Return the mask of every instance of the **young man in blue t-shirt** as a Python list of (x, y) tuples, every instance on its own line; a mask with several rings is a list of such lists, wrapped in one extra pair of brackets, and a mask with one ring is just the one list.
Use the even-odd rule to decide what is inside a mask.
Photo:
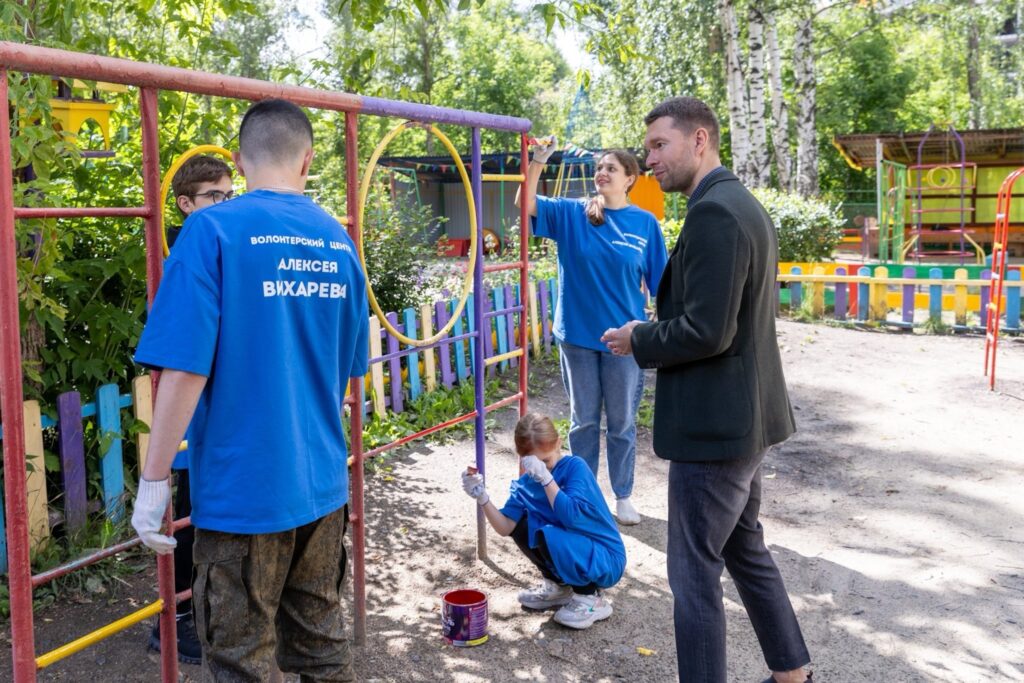
[(252, 105), (241, 122), (235, 165), (248, 182), (246, 195), (197, 213), (185, 222), (135, 355), (138, 363), (162, 370), (146, 464), (141, 478), (132, 522), (145, 544), (158, 552), (171, 552), (175, 540), (160, 531), (170, 492), (166, 477), (187, 425), (195, 544), (197, 625), (208, 670), (216, 681), (265, 681), (276, 657), (277, 668), (317, 682), (354, 680), (340, 601), (346, 562), (343, 540), (347, 522), (348, 476), (341, 410), (347, 382), (366, 373), (368, 323), (365, 284), (352, 242), (338, 222), (302, 194), (313, 155), (313, 129), (301, 109), (283, 100), (266, 100)]
[[(198, 155), (188, 159), (174, 175), (171, 185), (177, 208), (185, 219), (198, 210), (221, 203), (233, 197), (232, 170), (223, 160), (212, 156)], [(186, 599), (177, 605), (176, 623), (178, 659), (184, 663), (201, 664), (201, 647), (194, 624), (192, 599)], [(190, 525), (175, 532), (174, 565), (175, 593), (192, 589), (194, 528)], [(191, 504), (187, 452), (177, 453), (171, 467), (176, 473), (175, 518), (182, 518), (191, 515)], [(159, 622), (151, 631), (149, 646), (159, 652), (161, 647)], [(180, 227), (167, 228), (167, 243), (172, 248), (181, 229)]]

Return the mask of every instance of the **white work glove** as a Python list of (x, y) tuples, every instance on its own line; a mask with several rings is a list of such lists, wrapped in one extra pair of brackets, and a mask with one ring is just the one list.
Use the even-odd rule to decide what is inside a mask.
[(528, 455), (521, 458), (520, 463), (526, 474), (536, 482), (542, 486), (547, 486), (554, 478), (543, 462), (533, 455)]
[(152, 549), (159, 554), (166, 554), (172, 552), (176, 546), (177, 542), (173, 537), (160, 534), (163, 525), (165, 512), (169, 503), (171, 493), (168, 479), (156, 481), (150, 481), (140, 477), (138, 491), (135, 501), (131, 523), (145, 545)]
[(556, 150), (557, 142), (557, 138), (553, 135), (546, 138), (538, 139), (534, 149), (532, 160), (545, 164)]
[(486, 490), (484, 482), (483, 475), (476, 473), (471, 474), (467, 472), (462, 472), (462, 486), (467, 495), (475, 499), (478, 505), (483, 506), (489, 502), (489, 495)]

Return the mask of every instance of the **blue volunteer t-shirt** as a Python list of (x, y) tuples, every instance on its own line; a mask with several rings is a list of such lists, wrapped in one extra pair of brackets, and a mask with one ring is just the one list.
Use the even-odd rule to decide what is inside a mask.
[(609, 350), (599, 339), (608, 328), (616, 328), (632, 320), (645, 320), (645, 298), (640, 283), (645, 281), (649, 292), (656, 293), (667, 259), (667, 249), (655, 215), (632, 205), (619, 209), (605, 209), (605, 222), (598, 226), (590, 225), (585, 212), (585, 200), (538, 196), (534, 232), (536, 236), (552, 239), (557, 243), (558, 276), (559, 280), (553, 331), (557, 339), (574, 345), (605, 352)]
[(565, 454), (551, 471), (560, 490), (552, 507), (542, 486), (524, 474), (511, 483), (509, 499), (500, 511), (503, 515), (517, 523), (525, 514), (527, 518), (529, 546), (537, 548), (537, 532), (542, 531), (557, 574), (568, 585), (583, 586), (594, 583), (603, 588), (611, 587), (620, 580), (626, 566), (626, 552), (621, 536), (593, 474), (583, 459)]
[(302, 526), (340, 508), (348, 499), (347, 454), (341, 420), (342, 402), (348, 378), (367, 373), (368, 316), (365, 284), (353, 243), (338, 222), (305, 196), (258, 190), (191, 215), (165, 265), (165, 273), (134, 359), (151, 368), (180, 370), (209, 377), (188, 430), (194, 526), (231, 533), (272, 533)]

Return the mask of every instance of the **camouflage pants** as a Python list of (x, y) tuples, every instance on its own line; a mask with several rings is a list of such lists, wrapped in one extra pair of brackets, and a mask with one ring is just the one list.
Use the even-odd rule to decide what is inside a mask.
[(274, 660), (281, 671), (300, 674), (302, 683), (328, 683), (354, 681), (341, 597), (347, 559), (343, 543), (347, 522), (347, 506), (304, 526), (279, 533), (248, 535), (196, 529), (194, 556), (197, 571), (194, 600), (197, 628), (203, 647), (207, 679), (221, 683), (262, 683), (268, 680)]

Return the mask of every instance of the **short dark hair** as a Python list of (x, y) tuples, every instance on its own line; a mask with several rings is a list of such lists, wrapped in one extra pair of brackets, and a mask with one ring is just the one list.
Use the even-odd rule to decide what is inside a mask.
[(709, 106), (700, 99), (684, 96), (669, 98), (656, 106), (644, 117), (644, 123), (648, 126), (658, 119), (664, 117), (669, 117), (673, 119), (673, 126), (689, 135), (693, 133), (697, 128), (702, 127), (708, 131), (710, 145), (714, 149), (719, 149), (720, 139), (720, 130), (717, 118)]
[(249, 107), (242, 119), (239, 130), (239, 147), (243, 156), (249, 161), (274, 163), (291, 161), (313, 144), (313, 131), (310, 121), (302, 109), (287, 100), (279, 99), (267, 99), (255, 103)]
[(218, 158), (206, 155), (198, 155), (190, 158), (178, 169), (172, 180), (172, 189), (175, 197), (194, 195), (202, 183), (215, 182), (224, 177), (232, 178), (232, 170), (225, 162)]

